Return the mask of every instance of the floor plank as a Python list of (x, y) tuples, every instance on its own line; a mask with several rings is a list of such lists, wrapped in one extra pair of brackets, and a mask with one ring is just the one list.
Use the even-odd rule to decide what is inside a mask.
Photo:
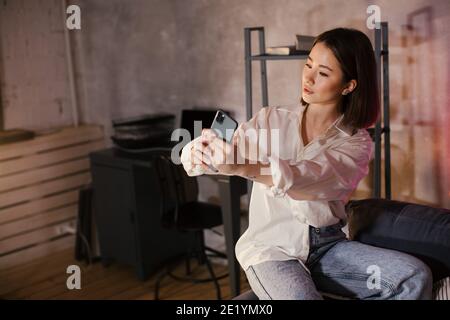
[[(73, 256), (73, 249), (68, 249), (33, 261), (16, 267), (0, 271), (0, 299), (78, 299), (95, 300), (99, 299), (126, 300), (154, 300), (154, 286), (158, 272), (145, 281), (141, 281), (137, 278), (133, 268), (115, 263), (106, 268), (99, 262), (88, 265), (76, 261)], [(208, 300), (217, 298), (215, 288), (212, 282), (197, 284), (177, 281), (167, 276), (162, 282), (160, 288), (160, 299), (175, 300), (187, 299), (192, 300)], [(81, 290), (67, 290), (66, 282), (69, 275), (66, 271), (67, 267), (72, 264), (79, 265), (81, 270)], [(199, 265), (192, 260), (192, 276), (203, 278), (209, 276), (205, 265)], [(229, 277), (219, 280), (221, 289), (222, 299), (230, 299)], [(224, 265), (213, 264), (215, 274), (220, 275), (228, 271)], [(241, 276), (242, 291), (250, 288), (242, 271)], [(180, 264), (174, 271), (178, 276), (184, 274), (184, 264)]]

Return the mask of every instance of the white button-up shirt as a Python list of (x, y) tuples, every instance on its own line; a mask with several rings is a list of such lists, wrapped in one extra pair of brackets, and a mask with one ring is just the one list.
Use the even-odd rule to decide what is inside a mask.
[[(341, 220), (346, 221), (345, 204), (360, 181), (369, 172), (369, 163), (373, 157), (373, 143), (366, 129), (355, 130), (342, 124), (343, 114), (328, 128), (324, 134), (315, 138), (305, 145), (301, 136), (302, 115), (307, 107), (297, 104), (292, 106), (270, 107), (262, 108), (252, 119), (241, 124), (236, 131), (238, 150), (243, 157), (269, 164), (274, 186), (270, 187), (254, 181), (249, 209), (249, 226), (236, 245), (236, 257), (245, 271), (249, 266), (267, 261), (296, 259), (304, 265), (309, 253), (309, 226), (322, 227), (334, 224)], [(195, 140), (185, 146), (182, 152), (181, 161), (189, 176), (204, 174), (215, 174), (211, 171), (205, 171), (199, 166), (193, 167), (190, 162), (190, 149)], [(267, 135), (246, 134), (249, 130), (264, 131)], [(251, 154), (252, 147), (256, 147), (258, 151), (257, 156)]]

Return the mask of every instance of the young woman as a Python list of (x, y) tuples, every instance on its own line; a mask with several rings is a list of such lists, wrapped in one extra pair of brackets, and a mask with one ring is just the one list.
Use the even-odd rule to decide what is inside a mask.
[[(432, 280), (429, 268), (418, 259), (403, 253), (371, 246), (348, 240), (341, 229), (346, 223), (345, 204), (362, 178), (367, 175), (369, 163), (373, 157), (373, 142), (365, 129), (375, 123), (379, 115), (379, 105), (375, 59), (370, 41), (364, 33), (353, 29), (338, 28), (325, 32), (317, 37), (303, 70), (301, 103), (295, 106), (265, 107), (250, 120), (241, 124), (234, 135), (232, 144), (226, 143), (210, 130), (203, 130), (202, 136), (187, 144), (183, 149), (181, 160), (188, 175), (211, 174), (238, 175), (254, 181), (249, 212), (249, 226), (236, 245), (237, 258), (246, 273), (250, 286), (260, 299), (321, 299), (324, 293), (359, 299), (431, 299)], [(211, 171), (209, 164), (218, 169), (217, 173)], [(265, 132), (269, 135), (255, 134), (250, 131)]]

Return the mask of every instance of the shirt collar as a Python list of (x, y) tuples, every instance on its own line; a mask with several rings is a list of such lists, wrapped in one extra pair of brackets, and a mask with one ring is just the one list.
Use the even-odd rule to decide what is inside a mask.
[(354, 131), (354, 128), (350, 126), (347, 126), (343, 124), (344, 115), (343, 113), (335, 124), (334, 127), (338, 130), (349, 136), (353, 135)]

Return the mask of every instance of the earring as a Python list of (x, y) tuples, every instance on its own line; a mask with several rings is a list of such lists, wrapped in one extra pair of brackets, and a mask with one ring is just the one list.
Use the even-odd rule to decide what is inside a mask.
[(345, 95), (349, 94), (348, 93), (347, 89), (346, 91), (345, 89), (342, 94)]

